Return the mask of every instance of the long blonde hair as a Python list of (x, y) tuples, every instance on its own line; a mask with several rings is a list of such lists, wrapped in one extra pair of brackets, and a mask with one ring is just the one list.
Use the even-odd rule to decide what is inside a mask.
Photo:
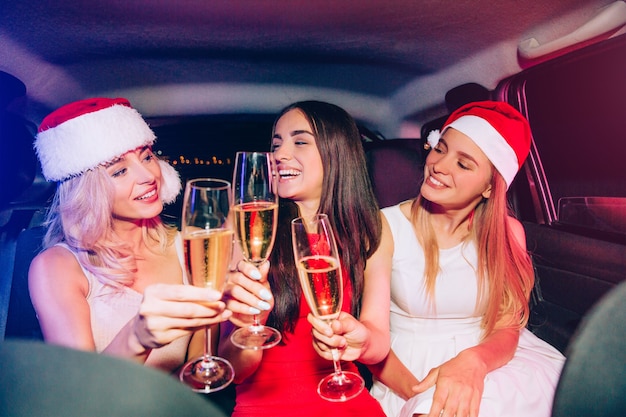
[[(133, 284), (133, 273), (137, 270), (136, 260), (132, 250), (128, 244), (116, 236), (113, 230), (112, 215), (114, 186), (104, 167), (99, 166), (76, 177), (71, 178), (60, 183), (48, 212), (46, 222), (47, 230), (43, 244), (44, 250), (58, 243), (66, 243), (77, 256), (79, 263), (87, 270), (92, 273), (104, 284), (119, 288)], [(144, 242), (158, 242), (156, 250), (164, 253), (173, 242), (176, 231), (175, 227), (165, 225), (159, 216), (151, 219), (144, 219), (141, 225)]]
[[(475, 209), (469, 227), (469, 234), (466, 239), (475, 241), (478, 254), (478, 264), (477, 268), (479, 296), (477, 306), (486, 305), (486, 309), (482, 322), (485, 337), (497, 327), (524, 327), (528, 320), (529, 312), (528, 299), (534, 283), (534, 271), (529, 254), (519, 245), (510, 228), (508, 218), (510, 214), (506, 194), (507, 187), (503, 177), (495, 170), (491, 183), (492, 189), (490, 197), (481, 201)], [(426, 291), (433, 299), (436, 279), (439, 272), (439, 250), (434, 230), (430, 222), (429, 202), (420, 195), (414, 201), (411, 208), (411, 217), (418, 239), (424, 250), (426, 263), (425, 272)]]

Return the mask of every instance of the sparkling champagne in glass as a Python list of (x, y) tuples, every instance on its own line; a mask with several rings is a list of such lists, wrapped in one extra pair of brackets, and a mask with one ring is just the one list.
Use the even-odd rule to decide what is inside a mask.
[[(192, 179), (187, 182), (184, 197), (181, 229), (184, 243), (186, 266), (192, 285), (211, 288), (219, 292), (223, 292), (233, 247), (233, 232), (228, 221), (231, 191), (229, 182), (210, 178)], [(197, 392), (209, 393), (223, 389), (231, 383), (234, 377), (233, 366), (225, 359), (212, 355), (211, 346), (210, 329), (208, 325), (205, 329), (205, 343), (203, 356), (194, 359), (186, 363), (179, 373), (180, 380)]]
[[(330, 322), (338, 317), (341, 311), (343, 296), (343, 283), (342, 272), (337, 247), (332, 228), (327, 215), (320, 214), (308, 219), (300, 217), (292, 221), (292, 236), (294, 256), (302, 289), (308, 304), (313, 314), (320, 319)], [(329, 401), (340, 402), (349, 400), (357, 396), (364, 389), (364, 381), (361, 376), (353, 372), (345, 372), (341, 369), (338, 349), (332, 349), (334, 372), (321, 380), (318, 386), (318, 394), (323, 398)]]
[[(273, 247), (276, 233), (278, 212), (278, 199), (275, 166), (275, 162), (271, 153), (263, 152), (238, 152), (236, 156), (235, 167), (233, 175), (233, 213), (235, 236), (241, 248), (243, 256), (246, 261), (258, 266), (267, 260)], [(232, 343), (240, 348), (257, 350), (271, 348), (281, 341), (281, 334), (276, 329), (260, 324), (258, 316), (254, 315), (252, 325), (238, 329), (232, 333), (231, 338)]]

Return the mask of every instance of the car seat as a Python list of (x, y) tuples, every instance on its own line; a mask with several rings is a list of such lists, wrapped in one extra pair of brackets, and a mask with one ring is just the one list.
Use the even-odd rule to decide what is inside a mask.
[(208, 416), (221, 417), (227, 415), (218, 406), (212, 397), (198, 395), (166, 373), (140, 364), (114, 357), (31, 341), (14, 339), (0, 342), (0, 362), (3, 376), (0, 385), (0, 413), (3, 417), (60, 416), (66, 417), (81, 416), (142, 416), (157, 417), (184, 416), (193, 417)]
[(602, 298), (589, 312), (584, 318), (571, 343), (566, 352), (566, 361), (556, 390), (552, 413), (552, 417), (601, 416), (626, 416), (626, 351), (625, 347), (626, 333), (626, 282), (622, 282)]
[(33, 147), (35, 127), (19, 116), (8, 110), (9, 104), (27, 93), (23, 83), (9, 74), (0, 71), (0, 257), (0, 341), (7, 336), (8, 324), (16, 337), (41, 338), (39, 327), (28, 293), (27, 274), (31, 259), (39, 249), (41, 241), (41, 229), (32, 229), (41, 223), (47, 202), (54, 191), (56, 185), (45, 181), (41, 173)]

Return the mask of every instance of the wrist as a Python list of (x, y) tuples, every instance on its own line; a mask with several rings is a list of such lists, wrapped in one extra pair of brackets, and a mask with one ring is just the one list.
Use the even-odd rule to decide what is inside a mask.
[(463, 360), (464, 362), (471, 363), (474, 369), (485, 375), (489, 372), (489, 365), (487, 360), (485, 356), (486, 352), (479, 346), (466, 349), (460, 352), (457, 356), (458, 358)]
[(163, 344), (158, 342), (150, 330), (146, 326), (143, 316), (138, 315), (133, 320), (132, 331), (129, 340), (129, 347), (139, 354), (145, 353), (153, 349), (159, 348), (163, 346)]

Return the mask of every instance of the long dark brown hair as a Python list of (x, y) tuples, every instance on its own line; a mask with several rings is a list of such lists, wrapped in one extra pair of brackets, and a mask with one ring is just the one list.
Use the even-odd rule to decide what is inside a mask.
[[(274, 125), (287, 112), (294, 109), (301, 111), (311, 126), (323, 166), (323, 181), (320, 205), (318, 212), (327, 214), (334, 228), (343, 268), (348, 271), (352, 288), (351, 313), (358, 317), (364, 281), (364, 272), (366, 261), (380, 245), (381, 223), (379, 210), (367, 172), (365, 156), (358, 129), (354, 120), (346, 111), (336, 105), (317, 101), (304, 101), (292, 104), (281, 111)], [(275, 297), (275, 306), (268, 319), (269, 325), (291, 333), (294, 329), (300, 306), (301, 290), (293, 255), (290, 221), (299, 216), (298, 206), (291, 200), (281, 199), (279, 207), (279, 217), (276, 242), (270, 260), (269, 280)]]

